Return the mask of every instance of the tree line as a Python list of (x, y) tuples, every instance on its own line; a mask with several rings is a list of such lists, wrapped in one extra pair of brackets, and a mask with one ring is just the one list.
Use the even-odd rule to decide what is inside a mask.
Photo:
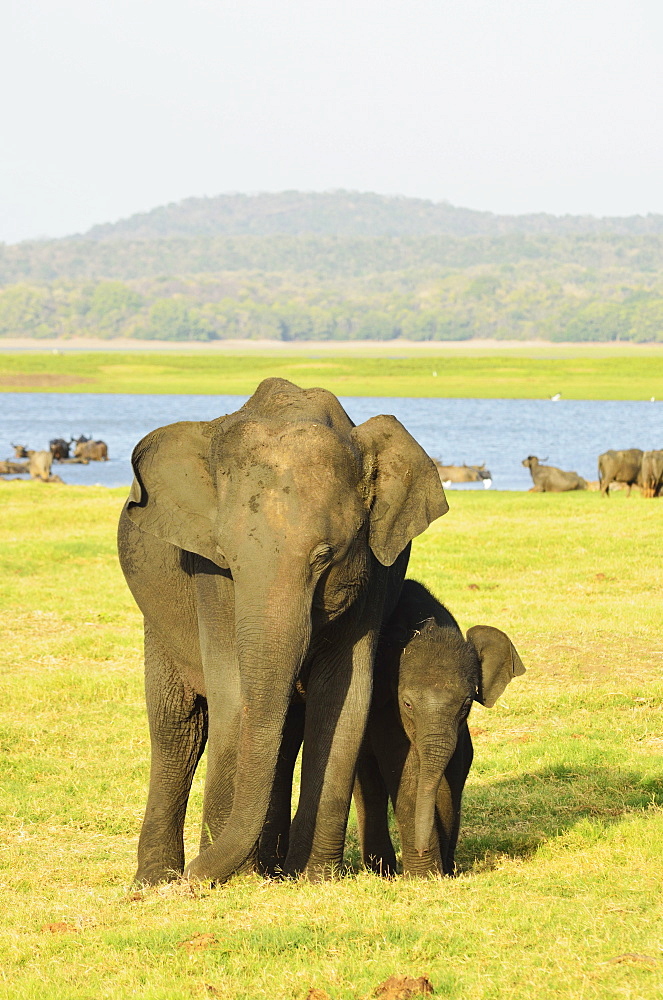
[(69, 238), (0, 245), (0, 336), (78, 336), (205, 340), (229, 338), (459, 340), (468, 338), (650, 341), (663, 339), (663, 216), (604, 219), (549, 215), (503, 216), (419, 200), (348, 192), (286, 193), (189, 199)]
[(236, 271), (213, 274), (121, 280), (67, 280), (19, 282), (0, 289), (0, 336), (133, 338), (181, 341), (227, 339), (333, 340), (364, 339), (459, 340), (483, 337), (502, 339), (546, 339), (556, 341), (663, 341), (663, 279), (657, 276), (612, 275), (575, 268), (504, 267), (391, 272), (361, 277), (326, 279), (311, 272), (287, 273)]

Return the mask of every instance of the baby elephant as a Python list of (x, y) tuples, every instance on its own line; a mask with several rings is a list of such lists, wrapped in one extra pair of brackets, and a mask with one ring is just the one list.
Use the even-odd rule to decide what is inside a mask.
[(404, 875), (453, 874), (455, 849), (459, 830), (461, 797), (474, 754), (467, 719), (473, 700), (491, 708), (512, 679), (526, 671), (508, 636), (497, 628), (479, 625), (469, 629), (466, 640), (451, 613), (420, 583), (406, 579), (398, 605), (381, 635), (375, 666), (374, 694), (367, 729), (359, 760), (354, 791), (364, 863), (379, 874), (390, 875), (396, 872), (396, 859), (388, 828), (388, 797), (392, 800), (401, 843)]

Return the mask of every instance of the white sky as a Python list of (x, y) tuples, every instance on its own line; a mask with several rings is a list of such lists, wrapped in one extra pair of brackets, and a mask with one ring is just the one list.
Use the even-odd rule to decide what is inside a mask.
[(0, 34), (0, 241), (63, 235), (189, 196), (235, 191), (324, 190), (339, 188), (423, 197), (501, 213), (548, 212), (622, 215), (663, 211), (663, 2), (657, 0), (277, 0), (11, 0)]

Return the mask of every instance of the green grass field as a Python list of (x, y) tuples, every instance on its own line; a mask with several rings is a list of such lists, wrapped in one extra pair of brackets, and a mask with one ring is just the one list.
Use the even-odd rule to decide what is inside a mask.
[[(271, 882), (249, 874), (214, 889), (179, 884), (138, 892), (130, 889), (148, 774), (148, 740), (142, 689), (140, 620), (116, 563), (114, 530), (124, 491), (0, 481), (0, 615), (3, 655), (0, 679), (0, 999), (5, 1000), (103, 1000), (221, 997), (237, 1000), (303, 1000), (313, 986), (335, 1000), (365, 999), (392, 973), (429, 976), (439, 996), (467, 1000), (546, 1000), (550, 998), (653, 1000), (663, 994), (663, 583), (660, 571), (661, 501), (586, 493), (548, 494), (450, 491), (450, 512), (415, 542), (410, 574), (428, 583), (448, 604), (464, 628), (480, 623), (496, 625), (510, 634), (527, 668), (491, 711), (476, 705), (470, 718), (476, 755), (467, 790), (458, 856), (459, 878), (385, 882), (360, 869), (353, 823), (348, 834), (346, 874), (329, 883)], [(197, 776), (187, 829), (188, 857), (196, 850), (203, 775)]]
[(302, 352), (288, 356), (266, 353), (245, 354), (151, 352), (70, 352), (55, 354), (48, 351), (13, 353), (0, 351), (0, 391), (26, 391), (127, 393), (252, 394), (258, 381), (269, 376), (285, 377), (302, 386), (324, 386), (339, 395), (426, 397), (546, 398), (559, 391), (567, 399), (663, 399), (663, 352), (652, 347), (650, 353), (627, 353), (602, 356), (600, 352), (568, 351), (575, 356), (559, 357), (559, 352), (537, 349), (527, 356), (514, 352), (486, 355), (471, 350), (423, 357), (388, 357), (344, 356), (312, 350), (309, 358)]

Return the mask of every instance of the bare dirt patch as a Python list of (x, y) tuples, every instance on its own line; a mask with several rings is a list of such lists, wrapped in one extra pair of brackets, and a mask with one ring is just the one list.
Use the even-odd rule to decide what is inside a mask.
[(27, 388), (31, 389), (48, 388), (94, 382), (93, 377), (61, 374), (39, 373), (32, 373), (28, 374), (18, 373), (16, 374), (0, 374), (0, 386), (5, 387)]
[(212, 933), (201, 933), (179, 943), (178, 947), (184, 948), (187, 952), (191, 953), (207, 949), (217, 943), (217, 937)]
[(426, 976), (415, 977), (393, 975), (376, 989), (374, 995), (385, 1000), (407, 1000), (421, 995), (429, 996), (434, 993), (434, 988)]

